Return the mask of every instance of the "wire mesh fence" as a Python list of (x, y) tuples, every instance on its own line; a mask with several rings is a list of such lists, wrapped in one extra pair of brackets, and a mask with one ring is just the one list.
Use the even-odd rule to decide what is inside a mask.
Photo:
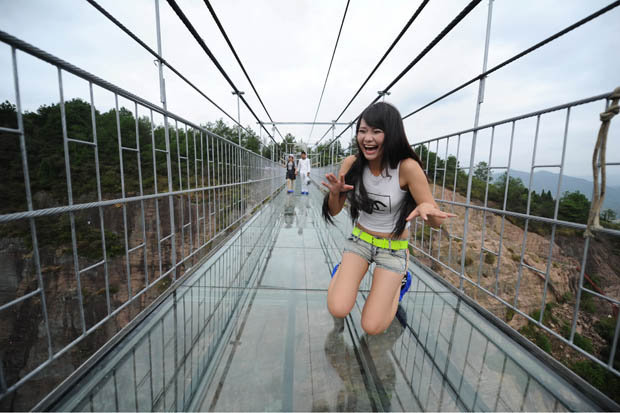
[(92, 368), (55, 400), (47, 408), (63, 411), (151, 411), (170, 410), (187, 411), (195, 397), (202, 389), (202, 384), (217, 365), (217, 352), (227, 337), (225, 333), (230, 327), (230, 321), (256, 277), (264, 267), (269, 243), (273, 242), (278, 226), (273, 224), (280, 216), (280, 210), (269, 203), (247, 223), (195, 272), (147, 318), (141, 324), (138, 332), (124, 342), (121, 348), (102, 359), (100, 368)]
[[(442, 209), (458, 215), (439, 228), (433, 228), (419, 218), (412, 222), (410, 230), (410, 249), (415, 260), (465, 294), (552, 355), (571, 349), (573, 356), (561, 360), (584, 377), (593, 378), (581, 368), (589, 368), (586, 359), (613, 375), (620, 375), (617, 352), (619, 329), (618, 306), (620, 302), (615, 290), (617, 245), (620, 240), (620, 227), (612, 221), (603, 219), (603, 226), (592, 239), (584, 236), (590, 203), (586, 195), (577, 191), (568, 191), (562, 181), (575, 179), (566, 175), (568, 152), (574, 154), (583, 133), (578, 127), (586, 118), (594, 131), (598, 126), (598, 113), (609, 108), (613, 91), (417, 143), (412, 146), (423, 162), (433, 196)], [(338, 173), (339, 164), (316, 169), (314, 179), (320, 182), (326, 173)], [(541, 189), (541, 181), (546, 175), (552, 179), (551, 189)], [(618, 161), (612, 154), (605, 163), (609, 168), (617, 165)], [(516, 170), (516, 164), (528, 173)]]
[[(563, 192), (562, 180), (565, 176), (566, 153), (570, 148), (570, 116), (583, 104), (587, 112), (607, 106), (610, 94), (605, 94), (467, 130), (414, 145), (415, 150), (423, 160), (434, 196), (444, 209), (456, 213), (458, 218), (451, 220), (441, 229), (432, 228), (419, 219), (411, 226), (412, 247), (420, 258), (455, 286), (538, 343), (546, 343), (548, 335), (584, 355), (615, 374), (619, 374), (618, 365), (614, 365), (618, 331), (617, 311), (618, 297), (603, 292), (586, 271), (588, 257), (606, 251), (612, 254), (620, 232), (612, 222), (597, 233), (596, 250), (591, 249), (592, 239), (583, 237), (589, 204), (584, 194)], [(596, 323), (610, 334), (607, 352), (598, 352), (586, 344), (580, 333), (583, 323)], [(536, 172), (542, 169), (555, 179), (554, 191), (535, 189)], [(515, 156), (522, 156), (529, 153), (529, 173), (524, 177), (514, 170)], [(586, 208), (577, 213), (571, 202), (575, 198), (584, 201)], [(553, 152), (557, 162), (547, 162), (550, 158), (549, 151)], [(546, 140), (544, 154), (539, 150), (542, 140)], [(522, 321), (513, 320), (515, 315), (523, 317)]]
[[(0, 369), (0, 394), (2, 406), (10, 410), (27, 408), (52, 389), (175, 283), (183, 279), (261, 204), (281, 187), (281, 166), (172, 113), (33, 47), (2, 32), (0, 39), (11, 47), (11, 61), (16, 105), (3, 104), (1, 138), (5, 158), (3, 190), (8, 196), (1, 208), (0, 217), (4, 261), (8, 267), (3, 276), (6, 284), (0, 302), (3, 330)], [(19, 57), (33, 56), (55, 68), (59, 103), (41, 108), (37, 113), (25, 112), (20, 104), (21, 83)], [(65, 85), (67, 77), (88, 89), (88, 100), (68, 98)], [(106, 113), (97, 98), (102, 96), (114, 105)]]

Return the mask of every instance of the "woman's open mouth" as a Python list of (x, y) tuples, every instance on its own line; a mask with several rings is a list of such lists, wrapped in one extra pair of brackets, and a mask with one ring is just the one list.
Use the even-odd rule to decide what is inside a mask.
[(365, 144), (367, 145), (363, 145), (364, 151), (367, 155), (373, 155), (377, 153), (378, 149), (378, 145), (374, 144)]

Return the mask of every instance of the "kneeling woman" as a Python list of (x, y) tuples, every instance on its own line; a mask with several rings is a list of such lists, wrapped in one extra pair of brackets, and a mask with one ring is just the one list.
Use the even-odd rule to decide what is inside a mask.
[(335, 267), (329, 287), (327, 300), (330, 313), (336, 317), (344, 318), (353, 308), (359, 287), (370, 263), (376, 262), (371, 288), (362, 312), (362, 327), (369, 334), (380, 334), (387, 328), (395, 316), (399, 302), (411, 283), (411, 277), (407, 270), (408, 254), (409, 221), (419, 216), (434, 228), (440, 226), (444, 219), (455, 215), (440, 211), (434, 200), (419, 157), (411, 148), (407, 140), (401, 115), (395, 107), (382, 101), (366, 108), (358, 120), (356, 131), (358, 153), (344, 159), (337, 178), (333, 173), (325, 175), (327, 182), (322, 182), (329, 190), (323, 202), (323, 216), (329, 223), (342, 209), (347, 198), (350, 205), (350, 215), (354, 223), (354, 230), (345, 245), (341, 263)]

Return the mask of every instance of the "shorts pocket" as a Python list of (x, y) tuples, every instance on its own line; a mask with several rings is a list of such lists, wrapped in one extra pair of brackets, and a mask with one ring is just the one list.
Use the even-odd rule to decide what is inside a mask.
[(405, 249), (401, 249), (403, 250), (388, 250), (391, 256), (395, 257), (396, 258), (405, 259), (407, 256), (407, 250)]

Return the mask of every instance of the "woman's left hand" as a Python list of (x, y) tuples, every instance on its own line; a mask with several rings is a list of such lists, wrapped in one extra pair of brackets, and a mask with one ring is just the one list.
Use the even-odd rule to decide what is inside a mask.
[(416, 207), (409, 215), (405, 220), (410, 221), (419, 216), (425, 221), (427, 221), (429, 217), (433, 217), (443, 219), (457, 216), (454, 214), (445, 212), (441, 210), (431, 203), (427, 202), (423, 202)]

